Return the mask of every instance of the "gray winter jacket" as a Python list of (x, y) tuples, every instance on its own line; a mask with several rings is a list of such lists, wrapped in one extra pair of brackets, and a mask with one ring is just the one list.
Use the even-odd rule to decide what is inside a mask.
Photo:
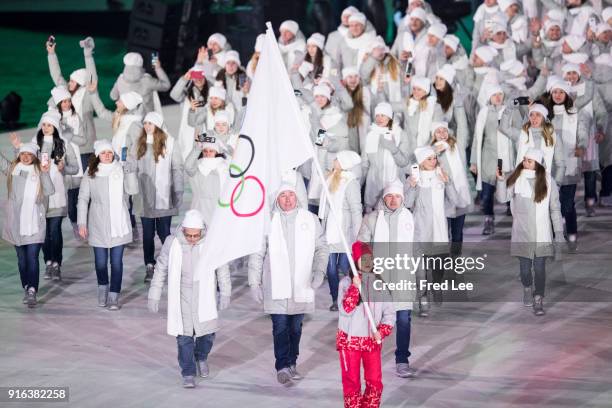
[[(124, 169), (124, 193), (121, 202), (110, 202), (109, 189), (109, 178), (96, 175), (93, 179), (86, 173), (83, 178), (79, 192), (77, 210), (77, 224), (88, 228), (88, 242), (91, 247), (111, 248), (130, 243), (132, 239), (132, 229), (129, 217), (129, 195), (138, 194), (138, 183), (134, 173), (130, 173), (127, 165)], [(130, 231), (123, 236), (113, 238), (111, 234), (110, 215), (111, 211), (123, 211)]]
[[(196, 246), (201, 247), (206, 243), (204, 235), (195, 245), (189, 244), (185, 239), (180, 226), (166, 240), (156, 261), (155, 270), (148, 295), (148, 299), (160, 301), (162, 294), (163, 288), (168, 276), (170, 249), (175, 239), (181, 243), (182, 257), (180, 287), (180, 301), (183, 331), (183, 335), (188, 336), (194, 335), (198, 337), (218, 331), (219, 327), (218, 319), (200, 322), (198, 311), (199, 299), (199, 284), (193, 282), (193, 273), (198, 261), (195, 250)], [(221, 296), (230, 296), (232, 289), (229, 268), (225, 266), (216, 270), (216, 280)]]
[(156, 68), (155, 71), (157, 78), (152, 77), (150, 74), (144, 72), (143, 67), (129, 66), (125, 66), (122, 74), (117, 79), (110, 93), (111, 100), (118, 100), (121, 94), (133, 91), (141, 95), (143, 99), (142, 103), (144, 114), (154, 111), (154, 107), (153, 92), (164, 92), (169, 90), (171, 86), (170, 80), (164, 70), (160, 67)]
[[(83, 97), (81, 112), (81, 121), (82, 133), (86, 139), (86, 143), (80, 148), (81, 154), (93, 153), (93, 145), (96, 140), (96, 132), (94, 124), (94, 116), (93, 118), (94, 109), (91, 102), (89, 92), (86, 90)], [(48, 60), (49, 70), (53, 81), (56, 86), (62, 85), (67, 86), (67, 81), (62, 75), (57, 54), (48, 54)], [(85, 67), (91, 76), (92, 81), (97, 81), (97, 73), (93, 56), (90, 50), (84, 49), (85, 61)]]
[[(38, 223), (38, 233), (30, 236), (21, 236), (20, 231), (21, 207), (23, 203), (24, 192), (27, 180), (28, 174), (22, 171), (19, 175), (12, 176), (12, 183), (6, 204), (6, 209), (4, 213), (4, 224), (1, 237), (12, 245), (19, 246), (45, 242), (46, 224), (46, 219), (45, 215), (47, 211), (48, 197), (54, 193), (54, 187), (48, 173), (41, 172), (39, 176), (41, 191), (41, 196), (36, 204), (37, 208), (37, 219), (32, 221)], [(8, 177), (12, 162), (0, 153), (0, 172)]]

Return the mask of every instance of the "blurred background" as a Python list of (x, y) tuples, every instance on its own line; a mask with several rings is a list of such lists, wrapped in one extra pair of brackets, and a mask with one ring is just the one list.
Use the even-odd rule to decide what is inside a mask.
[[(96, 43), (94, 54), (99, 80), (100, 94), (106, 106), (112, 106), (108, 93), (123, 67), (122, 56), (129, 51), (141, 52), (146, 65), (150, 63), (150, 53), (158, 52), (164, 69), (173, 82), (193, 65), (198, 47), (205, 44), (209, 35), (215, 32), (224, 33), (233, 48), (240, 53), (242, 61), (248, 61), (253, 51), (256, 36), (265, 30), (265, 21), (271, 21), (275, 30), (286, 19), (295, 19), (306, 36), (314, 32), (326, 34), (336, 29), (343, 9), (351, 4), (363, 11), (376, 27), (378, 33), (391, 45), (395, 37), (396, 24), (405, 14), (407, 0), (88, 0), (1, 0), (0, 8), (0, 128), (7, 129), (6, 121), (17, 122), (17, 128), (35, 126), (46, 106), (53, 83), (49, 75), (45, 43), (50, 35), (56, 36), (58, 56), (64, 76), (84, 66), (82, 50), (77, 42), (91, 35)], [(430, 4), (434, 12), (461, 40), (469, 53), (472, 24), (472, 13), (481, 1), (431, 0)], [(163, 103), (172, 103), (165, 95), (161, 95)]]

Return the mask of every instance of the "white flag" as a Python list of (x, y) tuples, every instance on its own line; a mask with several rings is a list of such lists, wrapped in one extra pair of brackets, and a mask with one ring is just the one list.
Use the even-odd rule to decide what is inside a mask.
[(314, 155), (313, 147), (304, 125), (297, 100), (295, 96), (272, 29), (268, 23), (265, 40), (249, 94), (246, 113), (235, 153), (230, 166), (230, 175), (222, 190), (222, 194), (207, 231), (203, 253), (196, 270), (200, 273), (209, 273), (232, 260), (257, 252), (262, 248), (264, 236), (269, 230), (271, 204), (281, 183), (281, 176), (284, 171), (297, 167)]

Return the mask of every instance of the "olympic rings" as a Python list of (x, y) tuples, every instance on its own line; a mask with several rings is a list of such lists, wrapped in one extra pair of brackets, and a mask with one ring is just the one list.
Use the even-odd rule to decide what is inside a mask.
[[(230, 207), (234, 215), (238, 217), (250, 217), (255, 215), (261, 211), (264, 206), (265, 200), (265, 188), (262, 182), (255, 176), (250, 175), (243, 178), (234, 188), (231, 195), (230, 200)], [(257, 182), (262, 192), (262, 200), (259, 206), (253, 212), (247, 213), (241, 213), (237, 212), (234, 206), (234, 196), (239, 186), (243, 185), (248, 179), (252, 179)]]
[(252, 140), (249, 136), (240, 134), (238, 139), (242, 138), (248, 141), (251, 146), (252, 153), (248, 164), (244, 170), (239, 172), (238, 174), (233, 174), (231, 170), (231, 165), (229, 174), (231, 178), (239, 178), (244, 176), (244, 175), (249, 169), (253, 162), (255, 154), (255, 148), (254, 144)]

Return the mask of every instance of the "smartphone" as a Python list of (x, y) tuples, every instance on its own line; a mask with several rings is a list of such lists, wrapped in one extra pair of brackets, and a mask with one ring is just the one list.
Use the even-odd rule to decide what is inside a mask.
[(212, 49), (208, 48), (210, 49), (207, 49), (208, 58), (209, 60), (213, 57), (213, 53)]
[(155, 66), (158, 60), (159, 60), (159, 56), (158, 52), (155, 51), (151, 53), (151, 65), (154, 66)]
[(406, 77), (410, 77), (412, 72), (413, 66), (412, 58), (410, 58), (407, 63), (405, 70), (405, 75)]
[(417, 164), (413, 164), (411, 167), (410, 175), (418, 182), (420, 179), (420, 172), (419, 165)]
[(502, 172), (503, 165), (503, 161), (502, 159), (498, 159), (497, 162), (497, 167), (500, 172)]
[(297, 98), (298, 97), (302, 96), (302, 94), (301, 90), (297, 89), (294, 89), (294, 94)]
[(239, 87), (241, 88), (245, 85), (247, 78), (246, 74), (242, 73), (238, 76)]
[(125, 162), (127, 159), (127, 153), (128, 149), (127, 146), (123, 146), (121, 152), (121, 161)]
[(594, 17), (590, 17), (588, 21), (589, 27), (591, 30), (591, 31), (595, 32), (597, 28), (597, 19)]
[(515, 98), (513, 102), (514, 102), (514, 105), (528, 105), (529, 103), (529, 97), (525, 96), (523, 96), (521, 97)]
[(49, 165), (49, 153), (47, 152), (42, 152), (41, 155), (41, 163), (44, 167), (45, 166)]
[(317, 135), (315, 142), (315, 144), (319, 146), (323, 146), (323, 142), (326, 136), (327, 131), (323, 129), (319, 129)]
[(199, 79), (204, 79), (204, 75), (203, 71), (191, 71), (190, 76), (192, 80), (196, 79), (201, 80)]
[(56, 40), (54, 36), (52, 35), (51, 34), (48, 38), (48, 42), (51, 46), (56, 44)]
[(203, 143), (205, 142), (207, 138), (207, 134), (206, 133), (202, 133), (198, 135), (197, 136), (197, 141), (201, 143)]

